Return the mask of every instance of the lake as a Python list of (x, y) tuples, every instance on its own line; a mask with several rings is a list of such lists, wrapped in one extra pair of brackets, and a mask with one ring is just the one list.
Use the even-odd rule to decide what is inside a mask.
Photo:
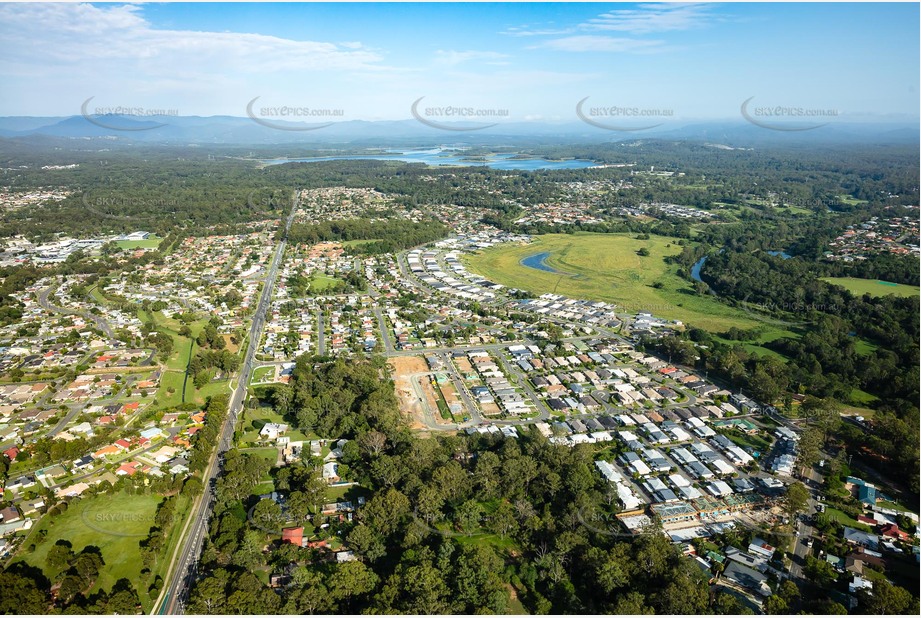
[(548, 272), (555, 273), (560, 272), (545, 264), (545, 260), (550, 256), (550, 252), (542, 252), (526, 257), (519, 262), (524, 266)]
[(381, 154), (359, 155), (348, 155), (289, 159), (284, 158), (261, 160), (265, 165), (274, 165), (297, 162), (316, 162), (342, 160), (384, 160), (411, 163), (423, 163), (430, 166), (464, 166), (487, 167), (499, 170), (521, 170), (525, 171), (540, 170), (582, 169), (598, 166), (596, 162), (580, 159), (574, 159), (555, 161), (539, 158), (521, 159), (517, 153), (494, 154), (483, 157), (477, 156), (471, 160), (467, 160), (467, 155), (457, 150), (431, 150), (387, 151)]

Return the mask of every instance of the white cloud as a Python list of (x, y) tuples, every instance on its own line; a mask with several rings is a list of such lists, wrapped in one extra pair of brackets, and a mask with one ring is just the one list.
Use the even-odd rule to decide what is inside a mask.
[(204, 76), (227, 72), (242, 73), (262, 73), (292, 70), (380, 70), (381, 55), (354, 42), (340, 44), (318, 41), (300, 41), (259, 34), (156, 29), (140, 15), (140, 6), (94, 6), (86, 4), (0, 4), (0, 58), (5, 66), (21, 69), (32, 67), (45, 71), (52, 67), (67, 73), (81, 66), (87, 71), (129, 75), (141, 71), (149, 75), (171, 75)]
[(594, 35), (579, 35), (548, 40), (535, 47), (539, 47), (570, 52), (620, 52), (643, 53), (659, 52), (665, 50), (665, 42), (660, 40), (645, 40)]
[(589, 30), (617, 31), (640, 34), (701, 28), (712, 22), (714, 18), (710, 13), (711, 5), (705, 4), (643, 4), (634, 9), (621, 9), (607, 12), (580, 25), (580, 29)]
[(576, 29), (572, 28), (550, 28), (532, 29), (532, 27), (527, 25), (511, 27), (500, 33), (505, 35), (518, 37), (539, 36), (556, 36), (573, 33)]
[(48, 115), (64, 113), (62, 105), (78, 113), (81, 102), (96, 95), (98, 104), (177, 109), (183, 114), (243, 114), (246, 102), (261, 94), (278, 104), (338, 107), (342, 81), (371, 75), (396, 76), (413, 70), (385, 65), (382, 54), (358, 41), (335, 42), (284, 38), (255, 33), (200, 31), (158, 28), (144, 17), (143, 7), (78, 4), (0, 4), (0, 77), (6, 86), (0, 90), (0, 104), (7, 114)]
[(496, 52), (468, 50), (464, 51), (446, 50), (437, 50), (435, 53), (435, 63), (439, 65), (448, 66), (454, 66), (472, 61), (483, 61), (487, 64), (494, 65), (501, 65), (508, 64), (505, 60), (509, 55)]
[(614, 37), (595, 33), (604, 32), (616, 32), (628, 35), (643, 35), (659, 32), (687, 30), (704, 27), (717, 19), (710, 13), (712, 6), (708, 4), (639, 4), (636, 8), (612, 10), (574, 26), (561, 28), (548, 26), (534, 27), (527, 25), (508, 28), (502, 34), (518, 37), (547, 37), (546, 41), (530, 48), (545, 48), (563, 51), (584, 52), (589, 51), (646, 53), (665, 50), (664, 41), (622, 37)]

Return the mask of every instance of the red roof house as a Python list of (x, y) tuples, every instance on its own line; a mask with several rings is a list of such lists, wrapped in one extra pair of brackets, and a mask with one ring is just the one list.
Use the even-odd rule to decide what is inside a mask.
[(282, 529), (282, 543), (290, 543), (299, 547), (302, 546), (303, 540), (303, 535), (304, 527), (294, 527), (290, 528), (286, 528)]
[(901, 541), (906, 541), (910, 540), (911, 536), (910, 534), (902, 530), (895, 524), (886, 524), (879, 529), (880, 536), (897, 539)]

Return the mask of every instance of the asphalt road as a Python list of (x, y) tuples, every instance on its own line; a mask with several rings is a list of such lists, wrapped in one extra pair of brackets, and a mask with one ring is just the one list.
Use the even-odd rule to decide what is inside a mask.
[[(795, 528), (796, 532), (795, 543), (790, 571), (790, 576), (801, 580), (804, 576), (803, 571), (805, 559), (811, 550), (805, 543), (815, 534), (815, 529), (805, 521), (797, 520)], [(818, 501), (816, 497), (820, 494), (823, 481), (823, 476), (813, 469), (808, 469), (802, 481), (810, 491), (810, 496), (807, 502), (806, 515), (812, 515), (815, 511)]]
[(380, 332), (381, 332), (382, 344), (386, 355), (391, 356), (395, 351), (390, 337), (385, 318), (380, 308), (375, 306), (374, 311), (377, 319)]
[(220, 432), (218, 446), (208, 464), (203, 479), (205, 489), (186, 520), (178, 548), (166, 578), (167, 583), (153, 607), (156, 614), (182, 614), (191, 584), (196, 580), (197, 564), (203, 546), (215, 500), (214, 488), (225, 452), (232, 446), (236, 425), (254, 368), (255, 352), (260, 342), (276, 279), (279, 266), (286, 244), (286, 238), (297, 207), (296, 197), (266, 277), (261, 296), (248, 335), (246, 354), (239, 373), (237, 385), (232, 394), (228, 414)]
[(39, 305), (46, 309), (56, 313), (68, 315), (77, 315), (94, 322), (101, 331), (112, 341), (116, 341), (115, 335), (113, 330), (106, 320), (87, 311), (83, 311), (65, 308), (54, 305), (49, 301), (49, 297), (52, 291), (56, 289), (56, 286), (51, 286), (40, 291), (37, 298)]
[(323, 313), (322, 309), (317, 312), (317, 330), (318, 338), (317, 353), (320, 357), (326, 355), (325, 334), (325, 327)]

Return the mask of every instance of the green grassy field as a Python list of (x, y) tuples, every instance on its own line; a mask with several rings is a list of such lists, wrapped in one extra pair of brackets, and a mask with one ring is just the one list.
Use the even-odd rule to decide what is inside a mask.
[(315, 274), (310, 279), (310, 290), (313, 292), (322, 292), (326, 290), (337, 286), (342, 283), (340, 279), (319, 274)]
[[(722, 332), (733, 326), (745, 329), (763, 326), (771, 338), (796, 335), (769, 324), (744, 311), (726, 306), (715, 299), (695, 294), (690, 283), (677, 275), (677, 265), (667, 264), (663, 259), (680, 253), (682, 249), (676, 239), (652, 235), (649, 240), (638, 240), (627, 234), (585, 234), (556, 234), (539, 236), (529, 245), (501, 245), (466, 257), (465, 262), (470, 270), (499, 283), (534, 293), (556, 292), (570, 297), (614, 302), (622, 311), (631, 312), (647, 310), (660, 317), (677, 320), (715, 332)], [(523, 266), (520, 260), (541, 252), (551, 253), (544, 263), (559, 272), (554, 273)], [(650, 256), (641, 257), (636, 252), (645, 247)]]
[(378, 242), (383, 239), (360, 239), (356, 240), (341, 241), (340, 244), (344, 247), (350, 247), (359, 246), (375, 242)]
[(856, 205), (866, 203), (868, 202), (865, 200), (858, 199), (848, 195), (839, 195), (837, 196), (841, 201), (841, 202), (847, 205)]
[(890, 295), (894, 295), (902, 297), (919, 296), (921, 292), (918, 287), (901, 284), (896, 284), (869, 279), (865, 279), (848, 277), (841, 277), (839, 278), (823, 278), (822, 280), (832, 284), (845, 288), (853, 294), (860, 296), (866, 293), (868, 293), (875, 297)]
[(259, 456), (265, 459), (274, 465), (278, 457), (278, 450), (274, 447), (265, 447), (263, 448), (250, 448), (242, 449), (243, 452), (256, 456)]
[[(154, 312), (153, 317), (158, 329), (170, 335), (174, 342), (174, 348), (166, 363), (166, 369), (161, 378), (160, 388), (157, 393), (158, 409), (181, 405), (182, 401), (182, 392), (183, 384), (188, 380), (186, 387), (186, 402), (191, 402), (203, 404), (208, 397), (227, 391), (227, 380), (223, 380), (206, 384), (202, 389), (195, 389), (192, 378), (187, 378), (185, 373), (190, 353), (194, 354), (196, 346), (194, 339), (206, 324), (208, 320), (204, 318), (196, 321), (189, 325), (192, 337), (184, 337), (177, 334), (181, 327), (181, 322), (174, 318), (165, 318), (161, 312)], [(173, 393), (168, 392), (168, 388), (173, 388)]]
[[(113, 494), (84, 499), (76, 502), (63, 514), (42, 520), (38, 528), (47, 530), (47, 536), (36, 547), (34, 552), (22, 554), (21, 560), (32, 566), (42, 569), (45, 575), (53, 581), (59, 571), (46, 565), (46, 558), (49, 551), (60, 538), (70, 542), (76, 554), (89, 544), (99, 547), (105, 564), (91, 593), (100, 589), (109, 590), (117, 580), (124, 577), (129, 579), (139, 591), (147, 589), (141, 583), (142, 560), (140, 554), (139, 542), (145, 538), (154, 522), (154, 516), (161, 497), (154, 495)], [(36, 539), (34, 530), (30, 538)]]
[(251, 383), (269, 382), (274, 377), (275, 369), (273, 366), (268, 366), (264, 367), (258, 367), (253, 372)]
[(850, 395), (852, 402), (856, 404), (868, 404), (878, 400), (878, 397), (864, 391), (856, 388), (852, 388)]
[(129, 241), (117, 241), (116, 243), (119, 248), (124, 249), (136, 249), (138, 248), (153, 249), (157, 248), (163, 239), (159, 237), (153, 236), (145, 240)]

